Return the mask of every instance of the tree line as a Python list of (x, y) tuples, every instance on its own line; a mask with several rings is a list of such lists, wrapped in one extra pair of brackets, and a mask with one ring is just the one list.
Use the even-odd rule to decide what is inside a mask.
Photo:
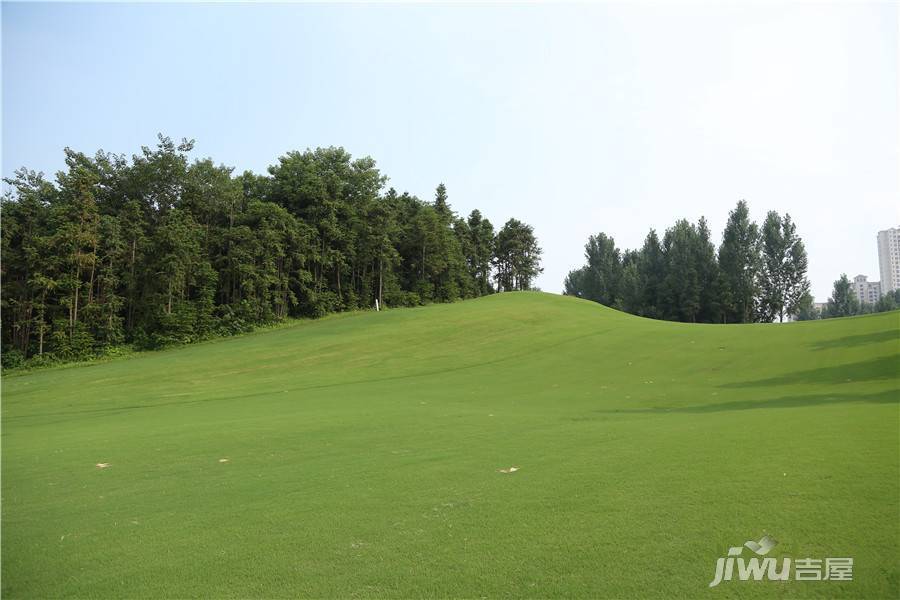
[(160, 134), (157, 146), (130, 157), (98, 151), (93, 157), (66, 148), (64, 168), (52, 183), (34, 171), (21, 169), (5, 181), (8, 188), (2, 199), (2, 345), (4, 366), (93, 357), (128, 343), (141, 350), (242, 332), (289, 317), (317, 317), (334, 312), (370, 307), (378, 300), (380, 306), (408, 306), (480, 296), (500, 291), (529, 289), (540, 268), (541, 251), (531, 226), (511, 218), (499, 231), (476, 209), (464, 219), (452, 211), (444, 184), (438, 186), (432, 202), (385, 187), (387, 180), (370, 157), (354, 159), (342, 148), (331, 147), (284, 154), (263, 176), (247, 171), (239, 175), (209, 159), (189, 161), (193, 140), (177, 143)]
[(885, 292), (875, 303), (860, 302), (847, 275), (843, 273), (838, 279), (834, 281), (832, 293), (821, 310), (812, 305), (806, 307), (798, 316), (798, 320), (808, 320), (834, 318), (891, 311), (900, 307), (900, 289)]
[(789, 214), (782, 216), (773, 210), (769, 212), (761, 227), (750, 219), (748, 205), (742, 199), (730, 213), (719, 248), (715, 248), (705, 217), (694, 224), (682, 219), (666, 230), (661, 239), (652, 228), (640, 249), (620, 251), (612, 237), (602, 233), (590, 237), (585, 247), (586, 264), (569, 273), (564, 282), (564, 294), (581, 297), (640, 316), (673, 321), (715, 323), (738, 323), (783, 321), (785, 317), (797, 315), (804, 307), (813, 305), (807, 273), (808, 262), (804, 245)]

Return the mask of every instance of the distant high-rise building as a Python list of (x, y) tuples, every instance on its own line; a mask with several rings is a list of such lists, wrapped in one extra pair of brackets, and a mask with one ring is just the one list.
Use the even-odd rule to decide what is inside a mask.
[(881, 296), (881, 286), (880, 282), (868, 282), (866, 275), (858, 275), (853, 279), (852, 288), (856, 295), (860, 303), (865, 303), (872, 304), (876, 303)]
[(900, 288), (900, 227), (897, 227), (878, 232), (878, 247), (881, 293), (888, 293)]

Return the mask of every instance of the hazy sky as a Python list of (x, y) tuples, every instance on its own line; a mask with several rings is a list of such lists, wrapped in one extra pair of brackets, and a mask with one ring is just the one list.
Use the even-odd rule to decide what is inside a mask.
[(824, 300), (841, 271), (878, 278), (876, 232), (900, 223), (900, 127), (898, 121), (898, 4), (849, 4), (640, 5), (615, 3), (592, 5), (276, 5), (20, 4), (2, 3), (2, 172), (7, 177), (20, 165), (54, 174), (62, 165), (62, 147), (132, 153), (155, 141), (156, 132), (197, 139), (194, 155), (261, 172), (287, 150), (326, 145), (342, 145), (355, 156), (372, 155), (393, 186), (430, 200), (439, 181), (447, 185), (453, 209), (463, 214), (479, 207), (498, 227), (512, 216), (534, 225), (544, 252), (544, 273), (537, 282), (546, 291), (560, 292), (565, 273), (583, 263), (583, 246), (589, 234), (605, 231), (623, 248), (639, 246), (651, 226), (661, 231), (678, 219), (707, 217), (718, 243), (729, 210), (743, 197), (760, 222), (768, 209), (791, 212), (807, 245), (815, 299)]

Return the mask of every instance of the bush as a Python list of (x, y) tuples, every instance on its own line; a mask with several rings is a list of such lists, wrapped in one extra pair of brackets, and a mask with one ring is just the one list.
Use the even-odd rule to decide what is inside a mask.
[(217, 322), (216, 331), (218, 335), (225, 336), (231, 336), (252, 331), (254, 327), (252, 320), (246, 314), (246, 310), (241, 310), (241, 305), (236, 308), (229, 305), (223, 305), (218, 308), (217, 313)]
[(180, 302), (175, 304), (169, 314), (161, 310), (158, 319), (161, 328), (151, 334), (153, 347), (159, 348), (171, 345), (187, 344), (195, 340), (195, 327), (197, 320), (197, 308), (193, 303), (185, 302)]
[(136, 350), (150, 350), (155, 349), (153, 345), (153, 338), (148, 334), (144, 328), (140, 327), (135, 329), (132, 335), (132, 342)]
[(129, 345), (111, 345), (107, 346), (104, 346), (98, 354), (98, 357), (107, 358), (114, 358), (128, 355), (134, 352), (134, 347)]
[(419, 298), (419, 304), (423, 304), (434, 300), (434, 285), (428, 282), (422, 281), (415, 285), (415, 292)]
[(66, 319), (58, 319), (53, 322), (50, 338), (50, 351), (55, 358), (66, 361), (86, 360), (94, 356), (96, 341), (82, 321), (71, 327)]
[(8, 349), (10, 350), (5, 350), (0, 353), (0, 363), (3, 369), (13, 369), (18, 368), (24, 365), (26, 361), (24, 353), (15, 349)]
[(340, 308), (342, 304), (336, 293), (327, 290), (320, 292), (309, 292), (308, 297), (308, 302), (303, 312), (304, 316), (319, 318), (336, 311)]
[(384, 298), (386, 307), (410, 307), (422, 305), (422, 300), (418, 293), (407, 291), (394, 291), (386, 294)]
[(31, 356), (25, 363), (25, 367), (29, 369), (42, 367), (57, 364), (65, 361), (58, 358), (51, 354), (45, 353), (46, 354)]

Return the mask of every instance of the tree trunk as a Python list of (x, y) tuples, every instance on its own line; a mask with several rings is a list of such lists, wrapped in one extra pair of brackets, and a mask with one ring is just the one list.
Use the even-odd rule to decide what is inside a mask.
[(129, 293), (129, 302), (127, 326), (130, 331), (133, 327), (135, 294), (136, 285), (135, 278), (135, 267), (136, 245), (136, 238), (133, 238), (131, 252), (131, 277)]
[(41, 309), (41, 315), (39, 327), (39, 356), (43, 355), (43, 344), (45, 324), (46, 304), (46, 297), (47, 293), (46, 289), (42, 292)]
[(74, 332), (74, 326), (77, 322), (78, 312), (79, 295), (80, 289), (80, 268), (78, 268), (76, 274), (76, 279), (75, 277), (76, 284), (74, 296), (74, 302), (72, 316), (72, 329)]
[(383, 259), (381, 256), (379, 259), (379, 280), (378, 295), (379, 305), (383, 305)]
[(95, 237), (95, 241), (93, 246), (91, 268), (89, 280), (89, 290), (88, 305), (93, 301), (93, 290), (95, 270), (97, 259), (97, 242)]
[(28, 348), (30, 340), (32, 315), (33, 311), (33, 303), (29, 297), (28, 307), (25, 313), (25, 318), (26, 326), (23, 328), (21, 346), (22, 351), (27, 359), (28, 353)]

